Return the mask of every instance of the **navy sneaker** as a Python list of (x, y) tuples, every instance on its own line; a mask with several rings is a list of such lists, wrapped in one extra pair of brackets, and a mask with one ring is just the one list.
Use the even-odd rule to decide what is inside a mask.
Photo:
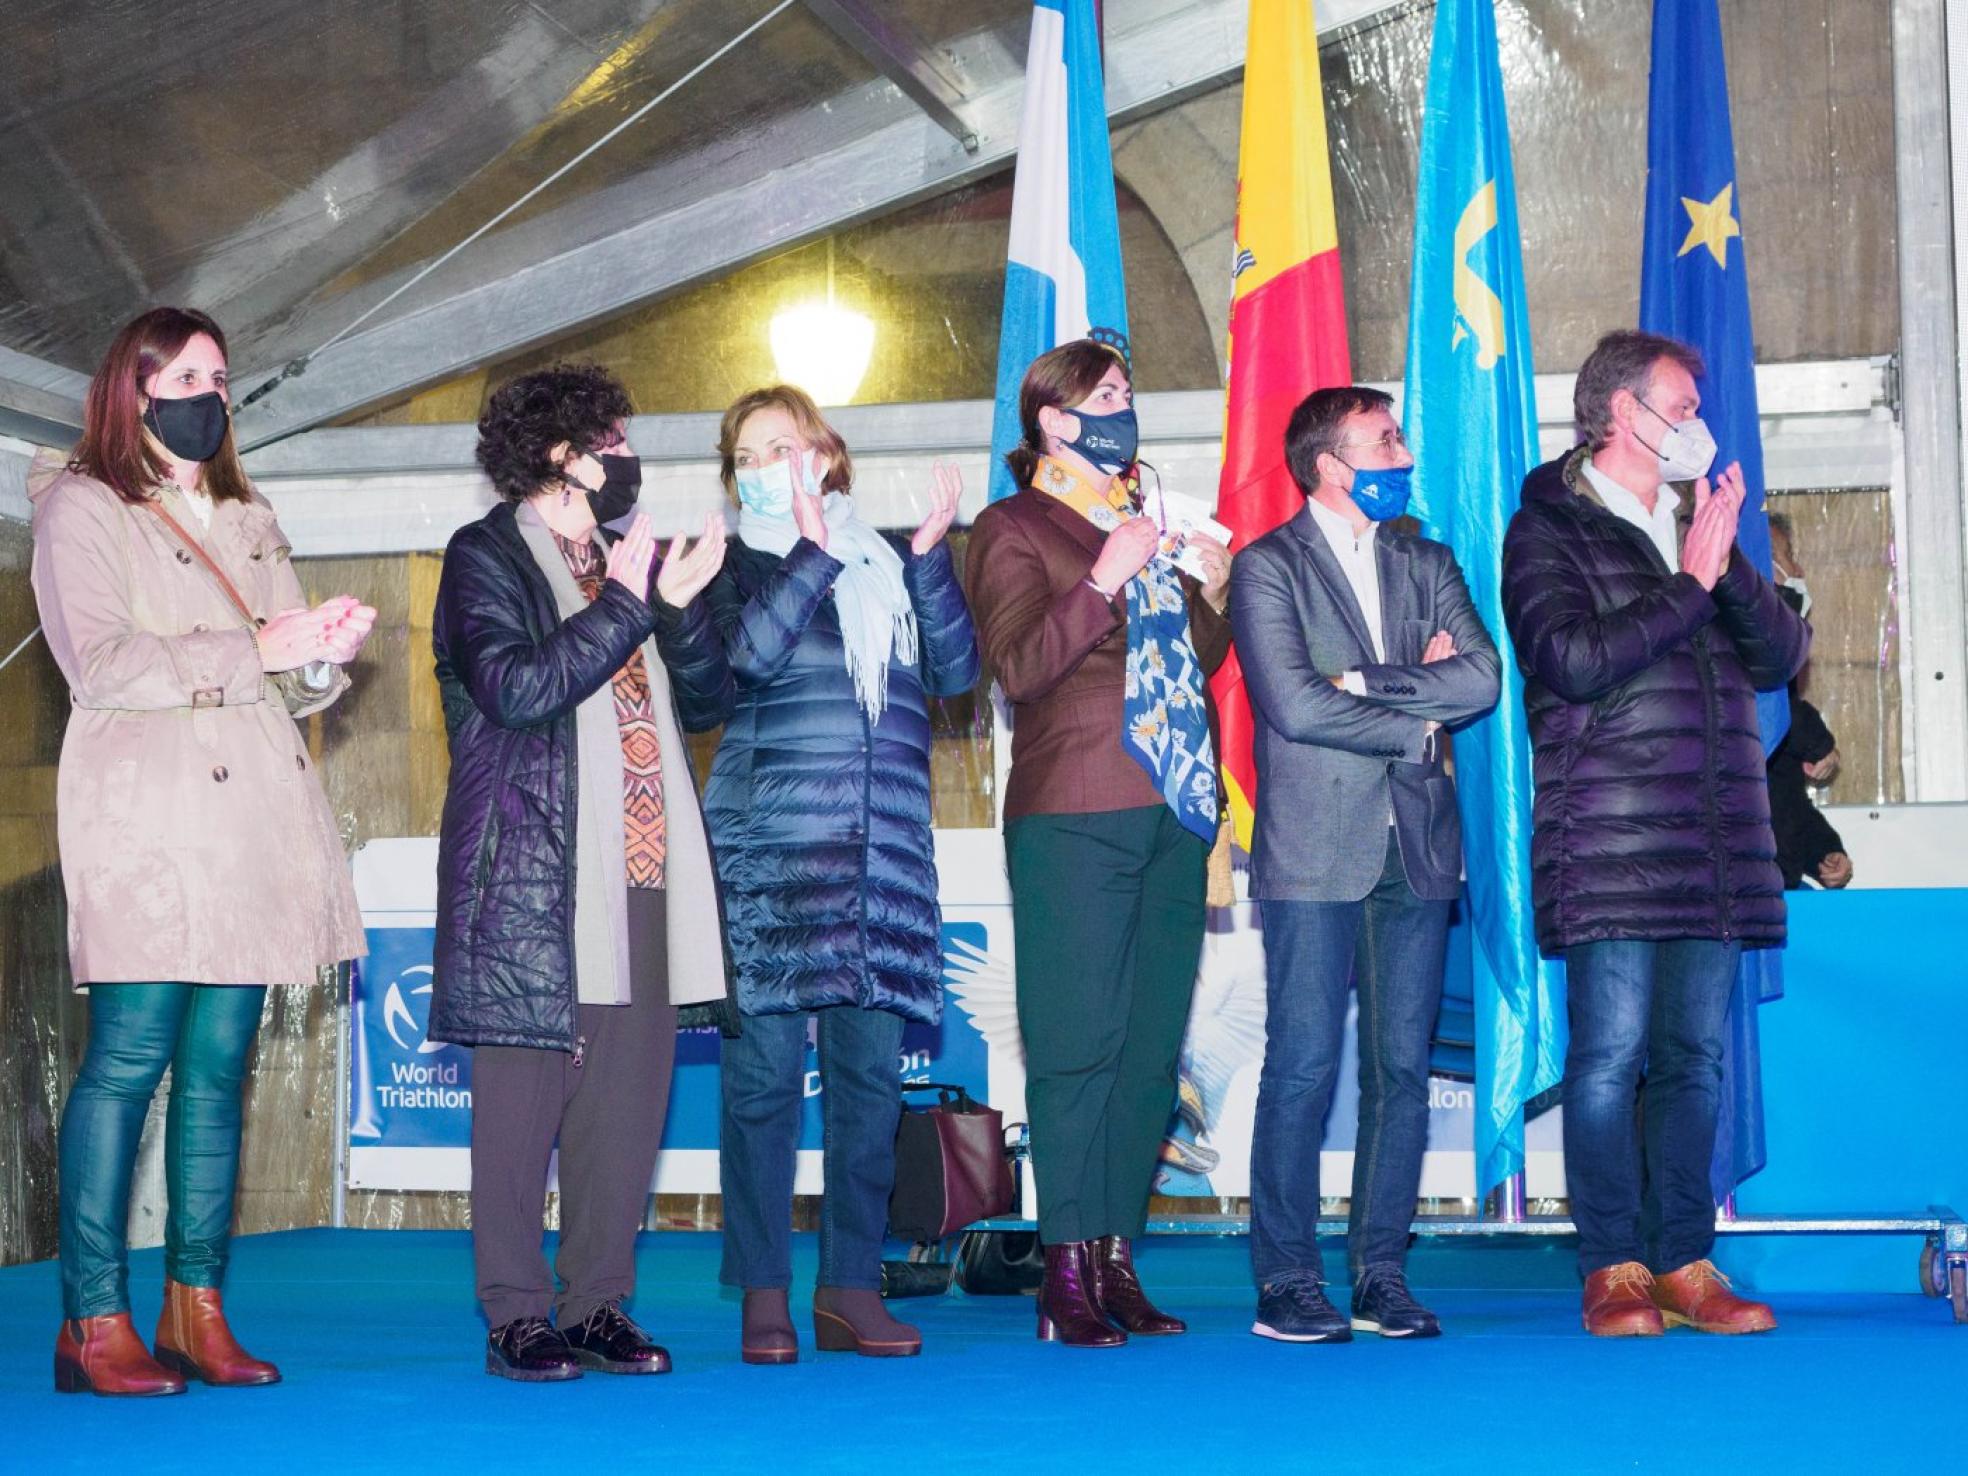
[(1258, 1301), (1257, 1318), (1250, 1331), (1259, 1336), (1294, 1343), (1338, 1343), (1352, 1340), (1348, 1322), (1327, 1299), (1320, 1277), (1312, 1271), (1297, 1270), (1286, 1272), (1263, 1284)]
[(1416, 1302), (1406, 1285), (1402, 1268), (1394, 1264), (1365, 1266), (1357, 1277), (1353, 1293), (1351, 1327), (1355, 1330), (1374, 1333), (1391, 1338), (1423, 1338), (1439, 1336), (1441, 1330), (1437, 1316)]

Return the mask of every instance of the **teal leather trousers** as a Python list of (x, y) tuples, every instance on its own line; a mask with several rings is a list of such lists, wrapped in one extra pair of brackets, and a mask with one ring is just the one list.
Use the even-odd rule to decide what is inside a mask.
[(265, 988), (182, 983), (92, 985), (89, 992), (90, 1041), (63, 1114), (59, 1142), (60, 1252), (64, 1316), (72, 1319), (128, 1311), (127, 1230), (132, 1177), (146, 1112), (167, 1066), (171, 1068), (165, 1143), (168, 1206), (165, 1255), (166, 1276), (188, 1286), (219, 1287), (226, 1265), (240, 1147), (243, 1075), (261, 1017)]

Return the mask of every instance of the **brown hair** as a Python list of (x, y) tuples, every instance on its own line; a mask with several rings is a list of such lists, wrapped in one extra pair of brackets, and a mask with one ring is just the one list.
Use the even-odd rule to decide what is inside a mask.
[(1368, 386), (1340, 386), (1316, 390), (1298, 404), (1289, 419), (1284, 440), (1287, 467), (1300, 492), (1310, 499), (1321, 481), (1317, 463), (1320, 455), (1337, 452), (1340, 433), (1349, 416), (1393, 407), (1392, 395)]
[[(203, 333), (213, 340), (223, 358), (230, 359), (224, 333), (212, 318), (196, 310), (160, 306), (133, 319), (116, 335), (89, 385), (85, 402), (84, 431), (68, 462), (70, 469), (103, 482), (129, 503), (145, 502), (152, 488), (170, 475), (170, 462), (145, 439), (142, 418), (143, 383), (175, 360), (194, 336)], [(230, 417), (219, 449), (202, 466), (199, 485), (216, 500), (251, 501), (251, 487), (238, 458)]]
[(1117, 350), (1085, 337), (1059, 346), (1033, 360), (1022, 381), (1018, 400), (1022, 439), (1005, 457), (1017, 488), (1030, 487), (1040, 459), (1045, 453), (1045, 435), (1039, 424), (1039, 413), (1044, 407), (1066, 410), (1089, 397), (1112, 367), (1119, 363), (1127, 374), (1127, 364)]
[(1634, 330), (1616, 330), (1603, 335), (1575, 377), (1574, 413), (1576, 432), (1595, 451), (1604, 447), (1613, 432), (1612, 397), (1623, 389), (1644, 402), (1658, 365), (1666, 360), (1678, 364), (1697, 380), (1704, 374), (1704, 359), (1695, 347), (1672, 338)]
[(825, 457), (830, 465), (820, 488), (824, 492), (850, 493), (853, 476), (852, 460), (844, 439), (823, 417), (818, 406), (806, 392), (789, 384), (778, 384), (747, 391), (723, 412), (718, 439), (721, 479), (728, 496), (736, 500), (736, 465), (737, 441), (746, 420), (762, 408), (780, 408), (790, 416), (810, 448)]

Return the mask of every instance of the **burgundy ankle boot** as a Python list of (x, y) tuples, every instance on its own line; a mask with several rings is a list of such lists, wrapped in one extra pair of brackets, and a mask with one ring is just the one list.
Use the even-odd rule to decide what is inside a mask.
[(921, 1340), (918, 1330), (891, 1317), (877, 1290), (818, 1286), (815, 1291), (813, 1313), (816, 1346), (823, 1352), (849, 1351), (872, 1357), (912, 1357), (920, 1352)]
[(1186, 1322), (1161, 1312), (1149, 1301), (1140, 1283), (1132, 1260), (1131, 1243), (1127, 1237), (1107, 1236), (1091, 1242), (1089, 1252), (1092, 1269), (1096, 1304), (1107, 1317), (1131, 1334), (1150, 1336), (1176, 1335), (1186, 1332)]
[(1113, 1347), (1126, 1343), (1127, 1334), (1108, 1323), (1101, 1314), (1095, 1298), (1089, 1242), (1081, 1241), (1044, 1245), (1045, 1279), (1039, 1294), (1037, 1335), (1041, 1340), (1056, 1341), (1070, 1347)]
[(796, 1363), (798, 1358), (797, 1337), (790, 1317), (788, 1292), (783, 1288), (747, 1289), (743, 1295), (741, 1346), (741, 1360), (747, 1364), (772, 1365)]

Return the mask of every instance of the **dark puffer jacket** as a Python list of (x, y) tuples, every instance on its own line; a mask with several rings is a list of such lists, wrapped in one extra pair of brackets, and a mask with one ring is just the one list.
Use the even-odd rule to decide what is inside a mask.
[[(578, 778), (576, 712), (581, 701), (607, 684), (653, 629), (651, 607), (612, 579), (588, 608), (562, 622), (549, 584), (518, 529), (513, 505), (503, 504), (455, 534), (447, 547), (433, 619), (433, 645), (451, 755), (449, 783), (441, 821), (431, 1038), (469, 1045), (503, 1045), (572, 1050), (576, 1039), (576, 981), (573, 955)], [(671, 672), (681, 726), (713, 726), (729, 697), (728, 682), (720, 695), (716, 674)], [(700, 606), (679, 616), (686, 628), (707, 623)]]
[(1809, 631), (1738, 551), (1711, 595), (1689, 574), (1668, 571), (1648, 536), (1607, 509), (1583, 477), (1583, 449), (1532, 471), (1504, 543), (1502, 589), (1504, 613), (1526, 683), (1525, 704), (1534, 753), (1533, 890), (1538, 941), (1545, 954), (1604, 939), (1738, 939), (1750, 947), (1778, 945), (1785, 937), (1785, 905), (1772, 828), (1754, 693), (1784, 687), (1808, 657)]
[(890, 659), (886, 710), (872, 727), (847, 672), (832, 586), (843, 564), (804, 538), (782, 559), (735, 542), (706, 596), (717, 631), (660, 619), (657, 640), (680, 687), (688, 680), (717, 679), (727, 658), (736, 693), (705, 790), (705, 815), (717, 850), (740, 1013), (760, 1016), (850, 1003), (933, 1024), (942, 1011), (940, 913), (932, 840), (927, 698), (968, 691), (979, 674), (976, 642), (946, 542), (919, 559), (902, 547), (905, 583), (920, 627), (917, 665)]

